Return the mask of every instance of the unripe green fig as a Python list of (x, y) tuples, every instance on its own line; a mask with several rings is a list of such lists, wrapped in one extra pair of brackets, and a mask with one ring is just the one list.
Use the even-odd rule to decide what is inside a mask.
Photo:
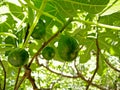
[(72, 61), (76, 58), (78, 54), (78, 50), (79, 46), (78, 42), (72, 37), (64, 35), (60, 36), (60, 38), (58, 42), (58, 53), (61, 59), (65, 60), (63, 61), (68, 61), (68, 62)]
[(47, 60), (51, 60), (55, 55), (55, 51), (52, 47), (49, 46), (45, 47), (42, 51), (42, 56)]
[(35, 28), (34, 27), (34, 31), (33, 31), (31, 36), (35, 39), (41, 40), (39, 39), (41, 39), (45, 36), (46, 32), (45, 28), (45, 24), (40, 18)]
[(10, 52), (8, 56), (8, 62), (12, 65), (16, 67), (20, 67), (24, 65), (28, 62), (29, 56), (28, 52), (24, 49), (20, 48), (16, 48), (11, 51)]

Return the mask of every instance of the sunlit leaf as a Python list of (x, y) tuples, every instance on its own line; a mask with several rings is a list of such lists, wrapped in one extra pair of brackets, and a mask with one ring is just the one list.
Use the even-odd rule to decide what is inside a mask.
[(120, 14), (120, 12), (118, 12), (108, 15), (100, 17), (99, 22), (106, 24), (117, 26), (120, 26), (120, 17), (118, 17)]
[(15, 4), (11, 3), (7, 3), (9, 7), (11, 13), (16, 17), (20, 19), (22, 19), (24, 16), (23, 12), (22, 7), (18, 6)]
[(7, 36), (9, 36), (17, 39), (16, 35), (15, 35), (11, 33), (4, 32), (0, 32), (0, 35)]
[[(82, 47), (86, 49), (85, 50), (83, 49), (84, 50), (81, 49), (79, 53), (80, 59), (80, 63), (85, 63), (90, 59), (91, 55), (90, 54), (93, 49), (94, 51), (95, 45), (94, 46), (95, 42), (94, 41), (92, 42), (88, 42), (88, 43), (85, 48), (84, 46)], [(86, 40), (87, 40), (87, 39), (86, 38)]]
[[(70, 17), (71, 16), (72, 16), (76, 15), (79, 10), (81, 11), (85, 11), (84, 10), (90, 13), (95, 14), (101, 12), (107, 5), (109, 1), (110, 0), (103, 0), (105, 1), (97, 0), (98, 1), (90, 0), (91, 1), (85, 0), (57, 0), (53, 1), (53, 2), (59, 10), (60, 13)], [(72, 7), (69, 7), (70, 6)]]
[(34, 10), (33, 12), (32, 8), (28, 7), (28, 21), (30, 25), (32, 25), (34, 18)]
[(108, 6), (107, 7), (111, 6), (109, 9), (104, 12), (101, 16), (104, 16), (109, 15), (116, 12), (119, 12), (120, 8), (120, 1), (118, 0), (110, 0), (110, 2)]
[(15, 21), (11, 15), (9, 14), (4, 14), (0, 16), (0, 32), (7, 32), (9, 28), (10, 29), (13, 29), (15, 25)]
[(115, 46), (111, 46), (109, 49), (110, 54), (116, 56), (120, 56), (120, 51), (119, 47)]

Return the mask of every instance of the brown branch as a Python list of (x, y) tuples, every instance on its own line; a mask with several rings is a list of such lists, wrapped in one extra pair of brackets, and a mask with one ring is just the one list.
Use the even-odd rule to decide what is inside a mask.
[[(45, 66), (45, 65), (39, 63), (38, 60), (37, 63), (41, 67), (42, 66), (45, 67), (49, 71), (57, 75), (59, 75), (63, 77), (67, 77), (67, 78), (73, 78), (73, 79), (76, 79), (76, 78), (81, 78), (83, 81), (87, 82), (88, 84), (89, 80), (85, 79), (85, 77), (78, 71), (78, 69), (77, 70), (78, 72), (77, 72), (77, 75), (70, 75), (70, 74), (65, 74), (65, 73), (62, 73), (54, 69), (51, 69), (51, 68), (50, 69), (48, 65)], [(98, 85), (91, 82), (91, 85), (100, 89), (100, 90), (107, 90), (107, 89), (105, 89), (104, 87), (102, 87), (100, 85)], [(78, 68), (76, 67), (76, 68)]]
[[(79, 74), (77, 75), (71, 75), (65, 74), (61, 74), (61, 72), (59, 72), (49, 68), (49, 67), (44, 66), (45, 68), (51, 72), (56, 74), (59, 75), (63, 76), (64, 77), (76, 79), (76, 78), (80, 78), (86, 82), (88, 83), (90, 81), (86, 79), (85, 78), (79, 71)], [(102, 90), (106, 90), (106, 89), (98, 85), (91, 82), (91, 86), (92, 85)]]
[[(76, 61), (74, 61), (74, 65), (77, 72), (78, 77), (79, 77), (86, 82), (89, 83), (89, 80), (85, 79), (85, 78), (82, 74), (78, 69), (76, 63)], [(106, 89), (98, 85), (91, 82), (91, 85), (96, 87), (102, 90), (106, 90)]]
[(61, 29), (62, 30), (60, 30), (49, 39), (47, 40), (49, 41), (44, 42), (42, 46), (41, 46), (37, 52), (38, 53), (35, 53), (30, 62), (28, 65), (28, 67), (30, 67), (35, 57), (37, 57), (43, 48), (48, 45), (51, 41), (59, 35), (59, 33), (60, 33), (72, 22), (73, 18), (70, 18), (66, 23)]
[(29, 70), (28, 77), (27, 78), (30, 82), (32, 84), (33, 90), (38, 90), (38, 88), (35, 83), (35, 79), (31, 76), (31, 70)]
[(35, 85), (35, 80), (31, 75), (31, 69), (29, 67), (25, 66), (24, 67), (26, 71), (25, 74), (26, 72), (26, 77), (30, 82), (32, 84), (33, 90), (38, 90), (38, 88), (36, 84)]
[(23, 75), (21, 80), (20, 80), (15, 89), (16, 90), (18, 90), (23, 81), (26, 79), (26, 73), (23, 74), (25, 75)]
[(87, 87), (86, 85), (86, 90), (88, 90), (90, 85), (91, 85), (92, 82), (96, 74), (99, 67), (99, 58), (100, 50), (99, 46), (98, 39), (96, 39), (96, 45), (97, 49), (96, 58), (96, 68), (89, 82), (88, 83)]
[(16, 89), (14, 90), (18, 90), (18, 89), (22, 83), (25, 79), (26, 78), (29, 80), (32, 85), (33, 89), (34, 90), (38, 90), (38, 87), (36, 86), (34, 78), (32, 78), (31, 73), (31, 69), (25, 65), (24, 68), (25, 68), (25, 72), (22, 78), (16, 87)]
[(14, 90), (16, 90), (16, 87), (18, 82), (19, 76), (21, 70), (21, 66), (18, 70), (18, 74), (16, 80)]
[(4, 66), (0, 58), (0, 63), (3, 69), (4, 75), (4, 83), (3, 90), (5, 90), (6, 84), (6, 71)]
[(116, 71), (120, 73), (120, 70), (119, 70), (113, 66), (113, 65), (109, 63), (109, 61), (105, 59), (105, 61), (109, 67)]
[(74, 66), (76, 70), (78, 75), (79, 75), (80, 72), (79, 71), (76, 64), (76, 59), (74, 62)]

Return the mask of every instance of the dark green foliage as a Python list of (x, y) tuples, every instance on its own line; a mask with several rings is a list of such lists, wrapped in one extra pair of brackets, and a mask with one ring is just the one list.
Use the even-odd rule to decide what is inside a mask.
[(9, 36), (5, 38), (5, 44), (11, 44), (15, 46), (16, 46), (17, 43), (15, 38)]

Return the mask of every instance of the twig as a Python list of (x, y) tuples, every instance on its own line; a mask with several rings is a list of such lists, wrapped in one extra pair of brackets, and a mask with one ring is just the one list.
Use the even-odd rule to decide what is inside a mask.
[(119, 70), (109, 63), (109, 61), (105, 59), (105, 61), (109, 67), (116, 71), (120, 73), (120, 70)]
[(47, 40), (49, 41), (44, 42), (42, 46), (41, 46), (37, 52), (38, 53), (35, 53), (30, 62), (28, 66), (29, 67), (30, 67), (35, 57), (38, 56), (42, 49), (46, 46), (55, 38), (60, 34), (58, 33), (61, 33), (70, 23), (73, 19), (74, 18), (70, 18), (67, 22), (61, 29), (62, 30), (60, 30), (49, 39)]
[(27, 72), (27, 79), (29, 80), (33, 87), (33, 90), (38, 90), (38, 88), (35, 83), (35, 79), (31, 76), (31, 70), (30, 68)]
[(15, 85), (14, 90), (16, 90), (16, 87), (18, 82), (19, 76), (21, 70), (21, 66), (18, 70), (18, 75), (17, 76)]
[(4, 66), (0, 58), (0, 63), (3, 69), (4, 73), (4, 83), (3, 90), (5, 90), (6, 84), (6, 71)]
[(76, 64), (76, 59), (74, 62), (74, 66), (76, 70), (78, 75), (81, 73), (79, 71)]
[[(86, 79), (85, 78), (79, 71), (77, 74), (78, 75), (71, 75), (59, 72), (59, 71), (49, 68), (50, 67), (46, 65), (46, 66), (42, 64), (41, 64), (38, 62), (37, 64), (41, 67), (42, 66), (46, 68), (48, 70), (53, 73), (61, 76), (64, 77), (76, 79), (76, 78), (80, 78), (86, 82), (88, 83), (90, 81)], [(106, 89), (105, 88), (91, 82), (91, 85), (96, 87), (100, 89), (101, 90), (108, 90)], [(77, 68), (77, 70), (78, 70), (78, 69)]]
[(29, 80), (33, 87), (33, 90), (38, 90), (37, 86), (36, 86), (34, 78), (32, 78), (31, 73), (31, 69), (29, 67), (28, 68), (26, 64), (24, 67), (25, 68), (25, 72), (22, 78), (19, 82), (15, 89), (15, 90), (19, 90), (18, 89), (22, 83), (26, 78)]
[(96, 39), (96, 45), (97, 49), (96, 58), (96, 68), (92, 76), (90, 82), (89, 80), (87, 87), (86, 85), (86, 90), (88, 90), (90, 85), (91, 85), (92, 82), (96, 74), (99, 67), (99, 58), (100, 50), (99, 46), (98, 39)]
[(17, 85), (15, 89), (16, 90), (18, 90), (23, 81), (26, 79), (26, 74), (25, 72), (22, 78)]

